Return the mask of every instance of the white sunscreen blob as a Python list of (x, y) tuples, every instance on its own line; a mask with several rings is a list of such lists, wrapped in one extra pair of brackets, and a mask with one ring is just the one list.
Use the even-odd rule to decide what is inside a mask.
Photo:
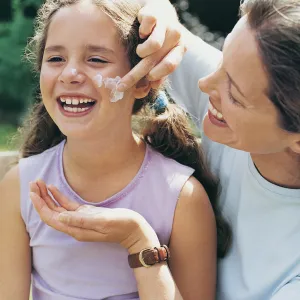
[(118, 92), (117, 89), (119, 82), (120, 84), (121, 79), (122, 78), (118, 76), (114, 78), (108, 78), (104, 79), (104, 81), (105, 87), (112, 90), (111, 94), (111, 98), (110, 101), (114, 103), (124, 98), (124, 93), (122, 92)]
[(77, 75), (77, 70), (73, 68), (71, 70), (72, 75)]
[(110, 100), (113, 104), (114, 103), (124, 98), (124, 92), (118, 92), (117, 89), (119, 82), (120, 84), (121, 79), (122, 78), (118, 76), (114, 78), (107, 78), (103, 79), (103, 77), (100, 73), (96, 73), (98, 74), (94, 77), (95, 82), (96, 82), (98, 87), (102, 87), (103, 83), (104, 83), (105, 88), (110, 89), (111, 91)]
[(103, 83), (103, 78), (101, 74), (100, 73), (96, 73), (98, 74), (94, 77), (94, 79), (96, 82), (98, 86), (98, 87), (102, 87)]

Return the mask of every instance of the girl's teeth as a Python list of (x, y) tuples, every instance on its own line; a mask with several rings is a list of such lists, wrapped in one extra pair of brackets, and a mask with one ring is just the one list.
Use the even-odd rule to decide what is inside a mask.
[(65, 111), (72, 112), (74, 113), (87, 111), (89, 109), (88, 107), (84, 108), (76, 108), (76, 107), (74, 108), (66, 106), (63, 107), (63, 108)]
[(68, 105), (77, 105), (85, 103), (94, 103), (95, 101), (91, 99), (85, 98), (78, 98), (72, 97), (74, 98), (70, 98), (64, 97), (66, 98), (60, 98), (60, 100), (62, 103), (66, 103)]
[(74, 105), (78, 105), (79, 104), (79, 100), (75, 98), (72, 99), (72, 104)]
[(212, 112), (214, 116), (217, 116), (218, 113), (216, 109), (213, 109)]

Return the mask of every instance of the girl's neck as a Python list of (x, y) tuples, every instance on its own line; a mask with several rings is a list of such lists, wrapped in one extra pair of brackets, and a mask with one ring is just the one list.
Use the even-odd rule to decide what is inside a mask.
[(269, 154), (265, 155), (251, 154), (252, 159), (256, 167), (262, 176), (267, 180), (279, 186), (295, 189), (300, 189), (300, 155), (287, 150), (287, 151), (280, 153)]
[(108, 133), (101, 137), (88, 140), (75, 140), (68, 138), (64, 151), (63, 158), (65, 171), (70, 174), (70, 173), (81, 174), (84, 178), (99, 179), (103, 176), (113, 173), (119, 169), (125, 167), (139, 158), (143, 159), (145, 151), (145, 146), (140, 140), (131, 133), (127, 134), (123, 132), (123, 134), (118, 134)]

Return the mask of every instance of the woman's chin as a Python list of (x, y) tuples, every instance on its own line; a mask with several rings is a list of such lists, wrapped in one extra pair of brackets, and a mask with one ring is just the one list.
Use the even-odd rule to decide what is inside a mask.
[(233, 133), (228, 131), (230, 131), (229, 127), (223, 127), (217, 126), (210, 121), (208, 117), (209, 116), (206, 116), (203, 122), (203, 131), (205, 135), (206, 136), (211, 140), (218, 143), (226, 145), (229, 145), (231, 140), (233, 138), (228, 136), (232, 134)]

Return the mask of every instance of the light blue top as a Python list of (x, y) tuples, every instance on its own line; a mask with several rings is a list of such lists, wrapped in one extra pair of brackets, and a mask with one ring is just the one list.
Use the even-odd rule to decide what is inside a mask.
[[(29, 182), (42, 178), (46, 183), (55, 185), (68, 198), (81, 204), (90, 204), (73, 191), (66, 180), (63, 168), (63, 152), (65, 141), (39, 155), (20, 160), (21, 204), (21, 213), (30, 237), (30, 245), (32, 249), (32, 291), (34, 300), (135, 300), (139, 299), (134, 275), (128, 264), (128, 251), (117, 244), (89, 242), (80, 242), (65, 234), (54, 229), (43, 223), (33, 207), (29, 197)], [(155, 151), (147, 145), (144, 161), (139, 171), (129, 185), (119, 192), (105, 201), (92, 204), (99, 207), (117, 208), (127, 208), (139, 212), (150, 224), (156, 232), (162, 244), (168, 244), (171, 235), (174, 213), (181, 189), (194, 170), (165, 157)]]
[[(219, 261), (218, 276), (218, 300), (300, 300), (300, 190), (283, 188), (266, 181), (259, 173), (254, 165), (249, 153), (239, 151), (211, 141), (203, 135), (203, 146), (207, 155), (211, 168), (221, 181), (222, 189), (220, 201), (223, 214), (229, 221), (233, 230), (233, 245), (227, 257)], [(209, 74), (216, 69), (221, 57), (221, 53), (200, 41), (194, 48), (189, 50), (182, 64), (172, 77), (170, 93), (174, 96), (176, 101), (182, 104), (193, 116), (200, 128), (203, 118), (207, 111), (208, 97), (199, 90), (197, 85), (198, 79)]]

